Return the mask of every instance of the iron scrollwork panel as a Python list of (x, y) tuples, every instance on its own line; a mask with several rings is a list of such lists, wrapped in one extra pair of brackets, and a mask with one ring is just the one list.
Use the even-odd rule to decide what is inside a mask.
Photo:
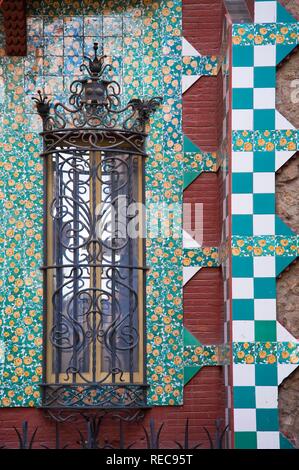
[[(142, 200), (142, 155), (137, 155), (111, 152), (72, 150), (63, 149), (48, 156), (48, 171), (53, 175), (48, 180), (48, 262), (45, 268), (47, 275), (48, 310), (47, 341), (49, 345), (47, 353), (46, 384), (43, 396), (45, 406), (97, 406), (108, 407), (145, 405), (143, 341), (143, 305), (144, 285), (143, 244), (140, 234), (142, 227), (142, 214), (137, 203)], [(135, 231), (130, 237), (127, 228), (131, 226)]]
[[(45, 290), (44, 314), (45, 322), (45, 349), (46, 363), (44, 368), (43, 407), (140, 407), (146, 404), (144, 336), (145, 261), (143, 241), (139, 234), (144, 232), (141, 213), (134, 203), (144, 200), (143, 159), (146, 155), (145, 143), (150, 115), (156, 111), (162, 102), (161, 97), (133, 98), (121, 109), (120, 85), (105, 75), (110, 65), (105, 64), (105, 56), (98, 56), (98, 44), (94, 43), (94, 57), (84, 57), (85, 61), (80, 67), (82, 77), (71, 82), (68, 104), (59, 102), (53, 103), (40, 90), (33, 99), (43, 123), (43, 133), (45, 169), (45, 264), (44, 268)], [(135, 236), (128, 236), (127, 229), (130, 225)], [(123, 216), (124, 205), (128, 209)]]

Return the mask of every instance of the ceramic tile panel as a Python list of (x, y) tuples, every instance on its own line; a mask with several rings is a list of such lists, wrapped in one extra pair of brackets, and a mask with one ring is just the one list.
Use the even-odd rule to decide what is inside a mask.
[[(147, 0), (75, 2), (60, 0), (54, 2), (29, 0), (27, 4), (28, 12), (28, 56), (24, 58), (4, 57), (3, 38), (1, 34), (0, 67), (3, 78), (1, 82), (1, 164), (0, 171), (1, 219), (6, 221), (0, 243), (2, 271), (1, 290), (0, 341), (0, 406), (38, 406), (40, 402), (40, 390), (42, 358), (42, 281), (39, 269), (42, 262), (42, 164), (39, 154), (42, 148), (40, 135), (41, 125), (30, 97), (40, 88), (44, 88), (52, 99), (63, 100), (73, 78), (81, 73), (79, 69), (83, 56), (90, 53), (94, 42), (98, 42), (100, 50), (107, 55), (112, 67), (111, 76), (121, 83), (125, 103), (135, 96), (163, 96), (163, 105), (151, 121), (145, 179), (148, 209), (157, 200), (164, 204), (181, 204), (183, 187), (183, 137), (181, 127), (181, 84), (182, 64), (180, 59), (182, 46), (181, 29), (181, 0), (153, 2)], [(151, 269), (147, 278), (147, 379), (149, 386), (148, 405), (181, 405), (183, 401), (184, 369), (183, 353), (182, 270), (182, 235), (179, 229), (177, 238), (172, 234), (163, 240), (147, 238), (147, 264)], [(180, 225), (181, 217), (179, 212), (176, 222)], [(166, 262), (160, 262), (163, 255)]]
[(298, 255), (298, 236), (275, 215), (275, 171), (298, 150), (298, 131), (275, 109), (276, 77), (276, 65), (298, 44), (298, 23), (277, 1), (255, 1), (255, 24), (234, 24), (232, 31), (232, 180), (231, 213), (232, 313), (233, 380), (235, 448), (279, 448), (284, 446), (285, 442), (279, 431), (278, 410), (278, 398), (279, 372), (284, 366), (297, 364), (298, 342), (278, 322), (276, 316), (276, 278)]

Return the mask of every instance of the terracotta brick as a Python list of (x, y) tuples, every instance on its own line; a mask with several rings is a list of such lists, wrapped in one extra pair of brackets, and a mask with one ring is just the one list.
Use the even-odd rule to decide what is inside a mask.
[[(135, 441), (133, 448), (145, 448), (144, 434), (141, 423), (148, 429), (150, 418), (154, 418), (157, 429), (163, 422), (164, 424), (161, 434), (161, 448), (177, 448), (175, 441), (183, 442), (185, 419), (189, 418), (190, 441), (192, 446), (201, 441), (203, 448), (210, 447), (203, 426), (207, 427), (213, 434), (215, 430), (214, 425), (215, 419), (224, 417), (224, 401), (223, 372), (221, 367), (205, 367), (199, 373), (185, 388), (185, 398), (183, 407), (156, 407), (147, 411), (144, 420), (140, 423), (124, 423), (125, 439), (126, 446)], [(29, 435), (38, 426), (34, 448), (41, 448), (41, 444), (53, 448), (55, 444), (55, 423), (44, 415), (43, 411), (36, 409), (16, 408), (14, 409), (0, 409), (0, 445), (4, 445), (8, 448), (16, 448), (18, 444), (17, 437), (13, 427), (20, 429), (23, 420), (27, 420), (29, 424)], [(77, 423), (65, 423), (60, 425), (60, 432), (62, 445), (69, 444), (69, 448), (78, 448), (79, 430), (86, 436), (86, 424), (82, 418)], [(119, 426), (118, 421), (105, 417), (99, 435), (101, 444), (107, 441), (116, 447), (119, 441)]]
[(254, 19), (254, 8), (255, 0), (246, 0), (247, 6), (252, 19), (253, 21)]
[(218, 53), (220, 48), (224, 13), (224, 9), (222, 0), (183, 0), (183, 35), (199, 52), (205, 55), (212, 55)]

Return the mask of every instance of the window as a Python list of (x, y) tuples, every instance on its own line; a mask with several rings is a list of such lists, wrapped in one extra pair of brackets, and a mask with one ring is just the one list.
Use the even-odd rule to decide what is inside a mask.
[(44, 354), (43, 407), (116, 408), (146, 406), (145, 355), (144, 347), (145, 315), (145, 283), (144, 216), (142, 208), (144, 193), (145, 124), (150, 114), (159, 105), (160, 99), (142, 100), (133, 98), (124, 109), (119, 109), (119, 88), (117, 83), (103, 78), (106, 67), (103, 57), (97, 57), (97, 43), (94, 58), (80, 68), (87, 71), (89, 77), (74, 81), (70, 88), (69, 106), (57, 102), (53, 107), (41, 93), (35, 99), (38, 111), (43, 120), (45, 203), (44, 232), (45, 236), (44, 257)]

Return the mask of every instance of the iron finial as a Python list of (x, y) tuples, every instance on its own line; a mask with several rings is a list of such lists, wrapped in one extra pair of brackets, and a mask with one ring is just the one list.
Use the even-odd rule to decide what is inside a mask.
[(33, 96), (31, 100), (35, 101), (37, 111), (40, 116), (44, 119), (49, 115), (50, 111), (50, 104), (51, 100), (44, 94), (39, 89), (37, 92), (37, 96)]
[(104, 65), (104, 59), (108, 56), (104, 55), (98, 56), (98, 53), (99, 45), (96, 41), (93, 46), (94, 52), (94, 56), (95, 57), (91, 58), (87, 56), (84, 56), (84, 59), (88, 60), (88, 67), (85, 63), (80, 66), (80, 70), (82, 71), (86, 69), (91, 77), (98, 77), (102, 76), (105, 69), (110, 67), (110, 65), (108, 64)]

